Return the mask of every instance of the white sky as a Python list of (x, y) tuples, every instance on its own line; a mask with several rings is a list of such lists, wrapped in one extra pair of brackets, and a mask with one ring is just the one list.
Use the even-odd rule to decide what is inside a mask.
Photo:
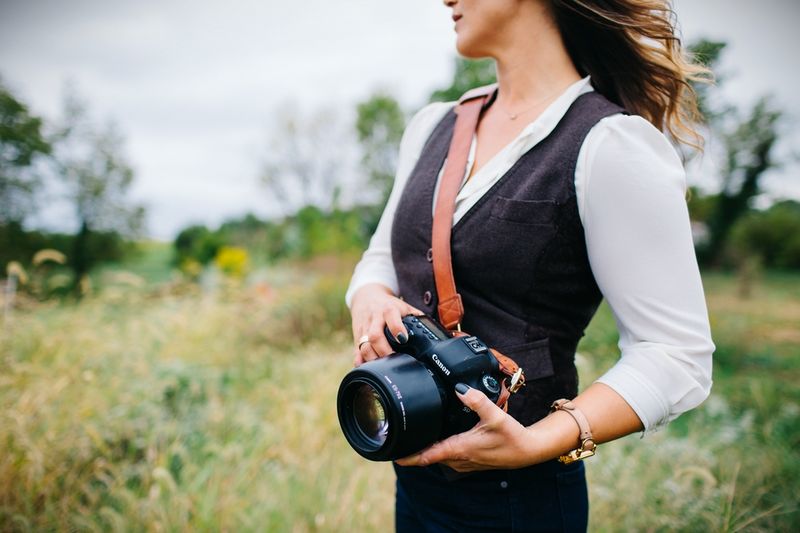
[[(450, 13), (440, 0), (307, 0), (301, 1), (247, 0), (207, 1), (191, 0), (0, 0), (0, 75), (9, 87), (38, 113), (52, 119), (58, 115), (65, 80), (72, 80), (97, 119), (114, 119), (127, 138), (126, 151), (138, 174), (133, 196), (148, 205), (149, 234), (166, 239), (191, 222), (214, 224), (249, 211), (266, 215), (277, 211), (266, 193), (257, 183), (258, 161), (277, 109), (293, 105), (306, 115), (323, 106), (338, 105), (351, 114), (355, 104), (379, 88), (388, 88), (410, 112), (419, 108), (432, 90), (446, 85), (452, 77), (454, 38)], [(680, 0), (675, 3), (685, 42), (704, 36), (730, 42), (722, 67), (728, 75), (725, 93), (735, 103), (745, 105), (770, 91), (791, 118), (779, 154), (798, 153), (799, 84), (797, 27), (800, 22), (800, 3), (796, 0)], [(800, 167), (795, 162), (769, 176), (768, 187), (777, 195), (800, 197)], [(51, 224), (60, 217), (53, 207), (41, 212), (41, 220)]]

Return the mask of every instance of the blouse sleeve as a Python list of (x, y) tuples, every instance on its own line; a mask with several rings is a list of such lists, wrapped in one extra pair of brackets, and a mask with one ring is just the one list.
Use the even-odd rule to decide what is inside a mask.
[(598, 285), (610, 306), (619, 331), (620, 360), (597, 381), (608, 385), (624, 398), (642, 421), (646, 433), (664, 425), (686, 411), (698, 405), (708, 396), (711, 386), (712, 354), (715, 348), (711, 335), (703, 288), (692, 241), (688, 211), (685, 199), (686, 183), (683, 166), (676, 152), (664, 135), (641, 116), (617, 115), (604, 119), (593, 128), (582, 147), (576, 170), (576, 186), (590, 264)]
[(410, 174), (416, 164), (421, 151), (431, 132), (454, 102), (435, 102), (427, 105), (418, 111), (412, 118), (404, 131), (400, 144), (398, 158), (398, 165), (393, 187), (375, 232), (371, 238), (369, 246), (356, 266), (345, 296), (346, 306), (351, 307), (353, 294), (361, 287), (370, 283), (379, 283), (389, 288), (397, 295), (399, 288), (397, 278), (392, 259), (391, 248), (392, 224), (398, 203)]

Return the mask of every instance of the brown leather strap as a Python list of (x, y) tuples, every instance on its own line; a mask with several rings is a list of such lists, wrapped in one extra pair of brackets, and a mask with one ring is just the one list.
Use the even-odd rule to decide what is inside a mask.
[(433, 218), (432, 241), (432, 254), (435, 282), (438, 298), (438, 308), (439, 320), (446, 328), (451, 330), (459, 326), (464, 313), (461, 297), (456, 290), (451, 261), (450, 241), (456, 197), (465, 176), (469, 151), (483, 106), (497, 84), (493, 84), (468, 91), (460, 100), (455, 110), (457, 116), (442, 179), (440, 184)]
[(558, 399), (551, 406), (551, 411), (561, 410), (571, 415), (578, 425), (580, 433), (580, 443), (579, 447), (570, 451), (563, 455), (559, 456), (558, 460), (564, 464), (568, 464), (594, 456), (596, 451), (597, 446), (593, 438), (588, 421), (582, 411), (569, 400), (565, 399)]
[(565, 399), (561, 399), (554, 402), (551, 406), (552, 411), (563, 410), (572, 416), (578, 425), (580, 432), (580, 441), (591, 440), (593, 439), (588, 421), (585, 416), (570, 400)]
[[(450, 243), (456, 196), (465, 177), (469, 152), (481, 113), (490, 95), (495, 91), (497, 83), (470, 90), (461, 97), (455, 111), (457, 116), (434, 211), (432, 234), (432, 258), (438, 301), (439, 320), (447, 330), (459, 329), (452, 333), (457, 336), (464, 335), (460, 330), (460, 325), (464, 312), (462, 301), (456, 289), (452, 268), (452, 260)], [(500, 394), (496, 404), (506, 411), (509, 396), (525, 384), (524, 374), (515, 361), (490, 347), (491, 352), (498, 361), (500, 370), (508, 377), (502, 381)]]

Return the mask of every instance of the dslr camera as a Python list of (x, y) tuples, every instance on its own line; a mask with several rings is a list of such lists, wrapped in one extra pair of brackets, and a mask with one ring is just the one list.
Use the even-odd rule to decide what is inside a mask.
[(402, 320), (408, 332), (408, 342), (400, 345), (386, 328), (385, 335), (390, 345), (397, 353), (365, 363), (349, 372), (340, 384), (337, 400), (338, 419), (345, 437), (355, 451), (369, 460), (378, 461), (394, 460), (414, 453), (437, 441), (472, 428), (479, 420), (478, 415), (461, 403), (454, 391), (455, 384), (463, 383), (481, 391), (495, 404), (501, 393), (504, 376), (497, 359), (483, 342), (475, 336), (454, 336), (429, 316), (406, 315)]

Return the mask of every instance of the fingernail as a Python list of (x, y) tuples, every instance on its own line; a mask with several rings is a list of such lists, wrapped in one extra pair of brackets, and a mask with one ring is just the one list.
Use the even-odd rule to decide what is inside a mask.
[(406, 343), (408, 339), (405, 333), (400, 332), (396, 335), (396, 339), (398, 343), (402, 344)]
[(465, 394), (469, 391), (470, 387), (467, 385), (462, 383), (458, 383), (455, 387), (455, 390), (460, 394)]

